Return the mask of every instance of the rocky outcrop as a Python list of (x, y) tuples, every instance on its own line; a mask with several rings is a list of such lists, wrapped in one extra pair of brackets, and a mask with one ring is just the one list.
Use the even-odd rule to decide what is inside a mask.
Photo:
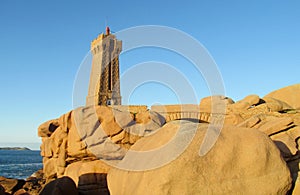
[(11, 194), (16, 195), (34, 195), (39, 194), (45, 184), (45, 179), (44, 181), (42, 170), (40, 170), (36, 172), (31, 176), (25, 180), (21, 179), (14, 179), (2, 177), (0, 177), (0, 195), (4, 194), (7, 195)]
[(78, 108), (63, 115), (60, 118), (46, 122), (39, 127), (38, 131), (38, 135), (42, 137), (41, 154), (43, 157), (43, 169), (47, 183), (58, 178), (67, 177), (73, 179), (78, 191), (82, 194), (95, 192), (108, 192), (106, 181), (106, 175), (109, 169), (123, 158), (129, 148), (138, 140), (142, 137), (158, 129), (165, 123), (165, 119), (155, 112), (133, 108), (119, 106), (115, 107), (98, 106), (96, 107), (84, 107)]
[[(300, 114), (299, 107), (293, 97), (299, 97), (298, 85), (271, 93), (262, 99), (257, 95), (250, 95), (239, 101), (235, 102), (230, 98), (222, 96), (207, 97), (201, 100), (200, 105), (181, 105), (153, 106), (150, 110), (140, 109), (137, 105), (134, 110), (124, 106), (117, 106), (109, 107), (103, 106), (78, 108), (63, 115), (59, 118), (46, 122), (39, 127), (38, 134), (42, 138), (41, 153), (43, 159), (45, 179), (49, 182), (66, 177), (72, 180), (75, 184), (77, 192), (81, 194), (109, 194), (169, 194), (221, 193), (268, 194), (297, 194), (300, 188), (299, 175)], [(211, 148), (207, 147), (207, 143), (212, 143)], [(289, 98), (283, 95), (288, 91)], [(203, 152), (203, 145), (208, 153)]]

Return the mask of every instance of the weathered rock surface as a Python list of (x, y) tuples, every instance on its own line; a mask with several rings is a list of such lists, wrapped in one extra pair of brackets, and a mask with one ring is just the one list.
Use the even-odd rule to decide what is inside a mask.
[(273, 98), (279, 100), (286, 103), (295, 109), (300, 109), (300, 100), (299, 102), (300, 96), (300, 84), (297, 84), (289, 86), (273, 91), (264, 97)]
[(13, 194), (16, 195), (31, 195), (24, 189), (20, 189), (18, 190)]
[(79, 182), (80, 178), (82, 175), (93, 174), (105, 174), (105, 176), (111, 167), (107, 164), (101, 160), (94, 160), (92, 161), (80, 161), (73, 163), (69, 164), (66, 169), (64, 176), (71, 177), (76, 184), (76, 186)]
[(267, 106), (270, 110), (270, 111), (275, 112), (279, 112), (281, 111), (293, 109), (292, 107), (285, 102), (282, 101), (271, 97), (267, 97), (267, 96), (263, 98), (263, 102), (264, 100)]
[(56, 130), (59, 125), (59, 121), (56, 119), (52, 120), (51, 120), (44, 123), (39, 126), (38, 131), (38, 136), (41, 137), (50, 137), (51, 134)]
[(200, 102), (200, 112), (205, 112), (210, 113), (217, 112), (217, 113), (221, 112), (225, 112), (226, 106), (234, 103), (234, 101), (230, 98), (223, 96), (207, 96), (209, 97), (202, 98)]
[(25, 181), (24, 180), (14, 179), (7, 178), (3, 177), (0, 176), (0, 184), (5, 190), (5, 192), (13, 194), (14, 193), (19, 189), (25, 184)]
[(263, 132), (268, 135), (272, 135), (279, 132), (284, 130), (292, 126), (293, 126), (293, 120), (289, 117), (281, 117), (283, 118), (275, 117), (268, 117), (268, 121), (266, 123), (259, 127), (259, 130)]
[(246, 110), (258, 104), (259, 104), (260, 100), (259, 96), (255, 95), (251, 95), (247, 96), (243, 99), (239, 101), (234, 104), (231, 105), (231, 109), (236, 110)]
[(4, 194), (7, 195), (11, 194), (18, 195), (35, 195), (39, 194), (45, 183), (45, 178), (44, 180), (42, 170), (39, 170), (30, 176), (30, 177), (25, 180), (17, 179), (13, 179), (2, 177), (0, 175), (0, 195), (4, 193), (1, 192), (5, 192)]
[(44, 186), (46, 182), (45, 177), (44, 179), (44, 174), (42, 170), (38, 170), (25, 180), (26, 182), (22, 188), (23, 189), (29, 194), (39, 194)]
[[(117, 194), (230, 194), (234, 193), (253, 194), (284, 194), (290, 189), (291, 183), (290, 173), (277, 148), (273, 142), (267, 136), (260, 132), (253, 129), (230, 126), (224, 126), (216, 143), (212, 149), (204, 156), (199, 156), (199, 149), (206, 132), (208, 125), (204, 124), (199, 125), (193, 140), (186, 150), (180, 156), (164, 166), (152, 170), (138, 171), (122, 170), (115, 168), (111, 169), (108, 174), (108, 186), (112, 195)], [(151, 148), (155, 150), (172, 138), (171, 134), (175, 135), (177, 131), (179, 127), (184, 129), (181, 133), (182, 138), (187, 137), (194, 133), (195, 123), (187, 122), (180, 124), (179, 121), (167, 124), (157, 132), (151, 136), (140, 139), (131, 149), (137, 151), (149, 151)], [(160, 162), (164, 157), (154, 152), (146, 159), (136, 159), (132, 160), (132, 156), (123, 158), (122, 163), (135, 163), (134, 167), (141, 167), (145, 162), (154, 161)], [(173, 147), (169, 147), (169, 151), (163, 154), (171, 154), (177, 149), (178, 145), (174, 145)], [(177, 130), (174, 126), (178, 126)]]

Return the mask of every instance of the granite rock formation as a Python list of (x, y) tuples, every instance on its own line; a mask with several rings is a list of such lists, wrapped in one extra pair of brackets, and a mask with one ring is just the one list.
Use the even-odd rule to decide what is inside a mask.
[[(216, 96), (203, 98), (199, 105), (152, 106), (150, 110), (142, 106), (131, 107), (115, 106), (108, 107), (102, 106), (78, 108), (63, 115), (59, 118), (46, 122), (39, 127), (38, 134), (42, 139), (41, 152), (44, 165), (44, 177), (47, 183), (58, 178), (67, 177), (73, 179), (78, 192), (88, 194), (96, 193), (109, 194), (141, 194), (145, 192), (162, 194), (167, 193), (177, 194), (206, 193), (242, 193), (249, 194), (258, 192), (270, 194), (296, 194), (300, 192), (299, 164), (300, 124), (299, 95), (298, 85), (277, 90), (262, 98), (257, 95), (250, 95), (239, 101), (235, 102), (230, 98), (222, 96)], [(222, 127), (215, 144), (208, 153), (203, 156), (199, 155), (199, 147), (205, 138), (204, 133), (209, 125)], [(179, 144), (172, 145), (172, 140), (185, 140), (192, 135), (195, 137), (182, 153), (164, 166), (159, 168), (158, 164), (179, 149), (186, 148)], [(163, 153), (149, 153), (148, 159), (134, 161), (134, 152), (139, 153), (144, 150), (155, 152), (158, 147), (170, 142), (170, 148)], [(177, 125), (185, 130), (177, 134)], [(157, 165), (157, 169), (151, 169), (151, 165)], [(123, 165), (127, 170), (120, 169)], [(148, 164), (148, 171), (144, 166)]]

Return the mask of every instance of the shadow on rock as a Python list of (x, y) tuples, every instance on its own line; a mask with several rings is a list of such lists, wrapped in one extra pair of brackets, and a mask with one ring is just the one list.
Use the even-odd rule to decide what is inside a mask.
[(107, 174), (101, 173), (87, 173), (89, 174), (84, 174), (79, 177), (78, 186), (78, 191), (80, 195), (100, 195), (98, 194), (104, 195), (108, 195), (110, 194), (108, 189), (107, 182)]
[(280, 141), (274, 141), (275, 144), (279, 149), (281, 153), (281, 154), (285, 160), (290, 171), (292, 179), (292, 186), (288, 193), (287, 193), (288, 195), (293, 194), (294, 186), (295, 188), (295, 183), (298, 177), (299, 166), (298, 166), (300, 161), (299, 157), (300, 155), (299, 151), (294, 155), (291, 153), (289, 149), (286, 145), (286, 144)]
[(53, 181), (52, 181), (45, 186), (41, 192), (40, 195), (68, 195), (66, 194), (78, 195), (78, 192), (76, 188), (76, 185), (72, 179), (68, 177), (61, 177), (63, 178), (59, 178)]

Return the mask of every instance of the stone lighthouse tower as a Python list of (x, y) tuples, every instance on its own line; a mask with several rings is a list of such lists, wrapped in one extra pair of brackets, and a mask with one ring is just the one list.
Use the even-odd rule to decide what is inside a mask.
[(86, 106), (97, 105), (121, 105), (120, 85), (119, 64), (119, 55), (122, 49), (122, 42), (116, 39), (116, 35), (110, 34), (110, 28), (107, 26), (105, 34), (100, 34), (96, 39), (91, 42), (91, 51), (93, 56), (92, 61), (92, 66), (90, 76), (90, 80), (88, 92), (88, 95), (86, 99)]

